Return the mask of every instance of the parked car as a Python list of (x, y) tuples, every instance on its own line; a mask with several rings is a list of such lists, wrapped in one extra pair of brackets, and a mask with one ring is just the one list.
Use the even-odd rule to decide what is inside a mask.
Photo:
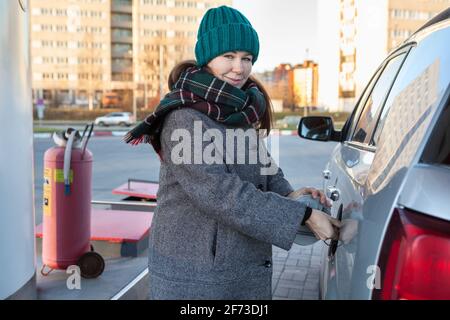
[(133, 115), (129, 112), (113, 112), (97, 118), (95, 120), (95, 125), (104, 126), (114, 125), (125, 126), (129, 126), (135, 123), (135, 120)]
[(297, 127), (300, 121), (301, 117), (302, 116), (294, 116), (290, 115), (292, 116), (286, 116), (282, 119), (277, 120), (276, 123), (276, 127), (280, 128)]
[(390, 54), (374, 73), (341, 131), (335, 131), (331, 117), (303, 117), (297, 131), (302, 138), (319, 141), (334, 141), (338, 142), (323, 173), (325, 192), (334, 202), (331, 214), (343, 222), (338, 241), (331, 241), (324, 251), (320, 276), (320, 297), (324, 299), (450, 299), (450, 144), (450, 8), (429, 22)]

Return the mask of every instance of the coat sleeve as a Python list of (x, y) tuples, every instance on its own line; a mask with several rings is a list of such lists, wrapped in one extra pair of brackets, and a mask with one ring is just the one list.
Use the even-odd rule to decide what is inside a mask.
[[(274, 192), (263, 192), (257, 189), (252, 183), (241, 180), (238, 175), (229, 171), (226, 163), (196, 164), (192, 161), (179, 164), (174, 163), (172, 151), (180, 152), (179, 145), (183, 139), (172, 141), (171, 136), (175, 129), (181, 129), (186, 134), (191, 136), (190, 149), (194, 151), (194, 121), (201, 121), (200, 117), (192, 109), (182, 109), (171, 112), (164, 123), (161, 137), (162, 155), (164, 163), (175, 177), (188, 198), (199, 211), (210, 216), (242, 233), (259, 240), (270, 243), (288, 251), (292, 245), (306, 209), (304, 204), (281, 196)], [(202, 149), (211, 142), (203, 142)], [(207, 129), (203, 120), (203, 130)]]

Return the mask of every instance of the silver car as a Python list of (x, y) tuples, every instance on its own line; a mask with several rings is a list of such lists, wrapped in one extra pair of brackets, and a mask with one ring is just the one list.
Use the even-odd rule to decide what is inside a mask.
[(113, 112), (100, 117), (95, 118), (95, 124), (101, 126), (117, 125), (122, 126), (129, 126), (135, 123), (135, 120), (133, 115), (129, 112)]
[(335, 131), (330, 117), (304, 117), (299, 124), (299, 135), (303, 138), (320, 141), (335, 141), (339, 142), (333, 151), (329, 162), (323, 173), (325, 191), (334, 202), (331, 214), (342, 221), (339, 240), (331, 242), (324, 252), (320, 281), (320, 294), (322, 299), (450, 299), (450, 85), (450, 8), (420, 29), (389, 55), (376, 71), (361, 95), (351, 115), (341, 131)]

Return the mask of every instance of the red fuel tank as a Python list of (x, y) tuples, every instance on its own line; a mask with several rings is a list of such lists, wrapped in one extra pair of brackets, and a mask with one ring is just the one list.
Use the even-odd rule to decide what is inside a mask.
[(43, 264), (53, 269), (65, 269), (71, 265), (76, 265), (80, 257), (90, 250), (90, 232), (92, 164), (93, 158), (92, 153), (86, 149), (83, 155), (82, 148), (73, 148), (71, 152), (69, 174), (66, 183), (63, 175), (65, 147), (56, 146), (47, 150), (44, 156), (43, 219), (43, 241), (42, 254)]

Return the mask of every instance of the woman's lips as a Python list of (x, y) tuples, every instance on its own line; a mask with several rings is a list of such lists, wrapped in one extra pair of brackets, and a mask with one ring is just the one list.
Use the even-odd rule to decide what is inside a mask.
[(243, 79), (235, 79), (224, 76), (224, 77), (230, 81), (234, 84), (240, 84), (238, 83), (242, 82)]

